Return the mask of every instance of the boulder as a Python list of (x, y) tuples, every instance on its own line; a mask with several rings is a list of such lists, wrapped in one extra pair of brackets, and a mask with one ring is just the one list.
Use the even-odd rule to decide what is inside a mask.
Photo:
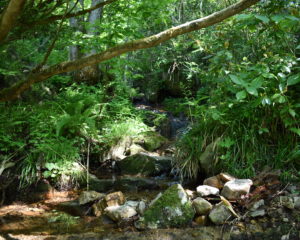
[(108, 217), (117, 222), (121, 221), (122, 220), (130, 218), (136, 215), (137, 213), (134, 207), (132, 207), (128, 205), (124, 205), (120, 206), (112, 206), (105, 208), (104, 212)]
[(80, 195), (78, 199), (80, 205), (84, 205), (84, 204), (92, 202), (100, 199), (104, 197), (105, 195), (106, 194), (99, 193), (95, 191), (83, 191)]
[(163, 172), (168, 172), (171, 170), (172, 164), (171, 166), (172, 159), (169, 157), (155, 156), (151, 156), (147, 154), (141, 153), (130, 156), (129, 156), (122, 160), (117, 162), (117, 165), (120, 170), (122, 174), (139, 175), (150, 176), (154, 176), (159, 174)]
[(236, 179), (234, 180), (228, 181), (224, 186), (223, 191), (222, 189), (221, 195), (230, 200), (233, 200), (238, 199), (243, 195), (244, 195), (248, 194), (253, 183), (252, 180), (248, 179)]
[(151, 131), (146, 131), (148, 132), (143, 132), (133, 139), (133, 143), (143, 146), (146, 150), (151, 152), (157, 149), (167, 142), (167, 139), (159, 134), (155, 132)]
[(195, 199), (194, 199), (192, 203), (195, 210), (198, 215), (207, 215), (210, 211), (212, 208), (212, 204), (206, 200), (200, 197), (199, 197)]
[(168, 188), (164, 193), (159, 196), (156, 200), (144, 213), (143, 217), (139, 218), (141, 219), (134, 224), (139, 229), (151, 228), (150, 229), (160, 228), (177, 227), (186, 225), (191, 222), (194, 216), (195, 212), (192, 206), (191, 202), (189, 202), (188, 197), (186, 193), (180, 184), (175, 184)]
[(219, 195), (219, 189), (217, 188), (206, 185), (201, 185), (196, 188), (197, 194), (201, 197), (203, 197), (211, 195)]
[(232, 215), (231, 211), (228, 208), (223, 202), (218, 203), (220, 204), (215, 205), (213, 209), (211, 211), (209, 215), (209, 219), (215, 224), (219, 225), (220, 224), (224, 224)]

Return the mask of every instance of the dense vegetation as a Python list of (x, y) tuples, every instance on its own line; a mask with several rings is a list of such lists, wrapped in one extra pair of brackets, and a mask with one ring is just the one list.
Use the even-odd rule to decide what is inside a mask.
[[(33, 85), (16, 100), (0, 103), (0, 178), (9, 185), (10, 179), (20, 179), (20, 188), (27, 187), (42, 177), (54, 180), (61, 186), (72, 183), (79, 176), (74, 169), (74, 163), (86, 165), (89, 157), (94, 164), (101, 162), (108, 149), (124, 136), (154, 129), (146, 124), (146, 115), (133, 107), (133, 99), (141, 99), (160, 105), (177, 116), (183, 113), (189, 118), (190, 124), (183, 135), (177, 139), (175, 167), (179, 167), (185, 177), (196, 177), (201, 171), (199, 162), (202, 154), (210, 146), (216, 172), (223, 170), (241, 177), (251, 177), (265, 166), (283, 170), (283, 177), (290, 180), (300, 178), (300, 69), (299, 64), (300, 52), (299, 1), (278, 1), (266, 0), (216, 25), (182, 35), (156, 47), (141, 51), (130, 52), (101, 63), (68, 73), (56, 74), (46, 81)], [(0, 45), (0, 90), (8, 89), (38, 71), (63, 61), (80, 59), (93, 53), (103, 51), (122, 43), (154, 34), (169, 28), (211, 14), (238, 1), (192, 0), (113, 1), (99, 9), (98, 18), (92, 19), (90, 12), (72, 17), (69, 24), (68, 14), (72, 11), (78, 12), (100, 2), (86, 0), (82, 1), (27, 1), (20, 21)], [(8, 1), (1, 1), (0, 12), (3, 17)], [(53, 15), (62, 16), (56, 21), (42, 21)], [(160, 116), (156, 116), (158, 125)]]

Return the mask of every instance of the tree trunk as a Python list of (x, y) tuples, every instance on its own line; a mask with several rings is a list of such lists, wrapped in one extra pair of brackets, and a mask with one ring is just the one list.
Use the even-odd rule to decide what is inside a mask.
[[(93, 64), (95, 65), (88, 66), (84, 68), (81, 70), (82, 80), (88, 83), (89, 84), (93, 84), (97, 83), (100, 79), (101, 75), (101, 73), (99, 69), (98, 64)], [(85, 32), (90, 35), (97, 35), (99, 34), (95, 31), (98, 29), (94, 26), (96, 23), (96, 21), (100, 19), (102, 15), (102, 8), (98, 8), (90, 13), (88, 19), (88, 21), (91, 27)], [(104, 0), (92, 0), (92, 7), (102, 2)], [(85, 56), (89, 56), (97, 53), (96, 49), (92, 49), (89, 54)]]

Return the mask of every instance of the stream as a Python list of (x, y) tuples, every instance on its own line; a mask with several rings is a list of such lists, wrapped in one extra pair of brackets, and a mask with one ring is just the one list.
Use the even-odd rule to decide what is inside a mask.
[[(43, 180), (39, 182), (31, 192), (25, 197), (25, 201), (15, 201), (11, 205), (0, 207), (0, 240), (14, 240), (19, 239), (32, 240), (37, 239), (52, 240), (56, 239), (79, 240), (133, 240), (137, 239), (154, 240), (202, 240), (238, 240), (249, 239), (300, 240), (299, 225), (300, 217), (285, 207), (279, 210), (274, 206), (272, 201), (268, 202), (268, 216), (255, 219), (251, 218), (235, 219), (223, 225), (201, 224), (195, 219), (184, 228), (158, 229), (141, 231), (136, 229), (133, 224), (137, 217), (116, 223), (104, 215), (97, 217), (93, 215), (91, 205), (79, 205), (77, 200), (82, 190), (64, 191), (58, 191), (51, 187), (48, 182)], [(116, 170), (114, 161), (106, 168), (100, 167), (91, 171), (90, 190), (109, 193), (116, 191), (122, 191), (127, 201), (142, 201), (149, 203), (156, 197), (158, 193), (163, 192), (172, 185), (179, 182), (178, 178), (169, 172), (162, 172), (155, 176), (149, 176), (122, 174)], [(176, 117), (162, 109), (137, 102), (135, 108), (166, 115), (166, 124), (158, 129), (161, 135), (173, 140), (188, 127), (188, 119), (183, 116)], [(153, 153), (151, 157), (159, 159), (158, 151)], [(182, 185), (186, 188), (190, 185)], [(299, 220), (294, 221), (295, 216)], [(300, 189), (299, 185), (295, 188)]]

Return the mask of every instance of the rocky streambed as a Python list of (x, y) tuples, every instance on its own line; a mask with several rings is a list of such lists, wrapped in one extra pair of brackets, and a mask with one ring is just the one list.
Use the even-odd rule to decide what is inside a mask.
[(101, 239), (105, 240), (116, 239), (167, 239), (203, 239), (207, 240), (222, 239), (278, 239), (282, 240), (293, 239), (300, 239), (299, 231), (300, 227), (300, 187), (292, 184), (282, 185), (278, 179), (277, 172), (264, 172), (253, 179), (237, 179), (230, 175), (222, 173), (204, 180), (196, 189), (188, 189), (177, 183), (162, 189), (138, 191), (117, 191), (105, 193), (92, 190), (73, 192), (58, 192), (49, 187), (47, 191), (40, 192), (44, 199), (31, 204), (17, 203), (0, 208), (0, 239)]
[[(253, 179), (238, 179), (226, 173), (216, 175), (195, 183), (193, 187), (181, 181), (172, 169), (173, 153), (172, 147), (165, 138), (154, 132), (144, 132), (138, 136), (132, 137), (125, 137), (111, 148), (104, 160), (103, 166), (93, 169), (78, 182), (80, 186), (79, 190), (73, 191), (56, 191), (45, 178), (37, 184), (32, 192), (24, 195), (27, 201), (17, 202), (0, 208), (0, 240), (5, 239), (66, 239), (71, 240), (75, 239), (130, 240), (140, 239), (155, 240), (199, 239), (208, 240), (241, 240), (245, 239), (300, 240), (300, 184), (282, 184), (279, 179), (279, 173), (268, 170), (262, 172)], [(73, 166), (79, 171), (86, 171), (78, 165)]]

